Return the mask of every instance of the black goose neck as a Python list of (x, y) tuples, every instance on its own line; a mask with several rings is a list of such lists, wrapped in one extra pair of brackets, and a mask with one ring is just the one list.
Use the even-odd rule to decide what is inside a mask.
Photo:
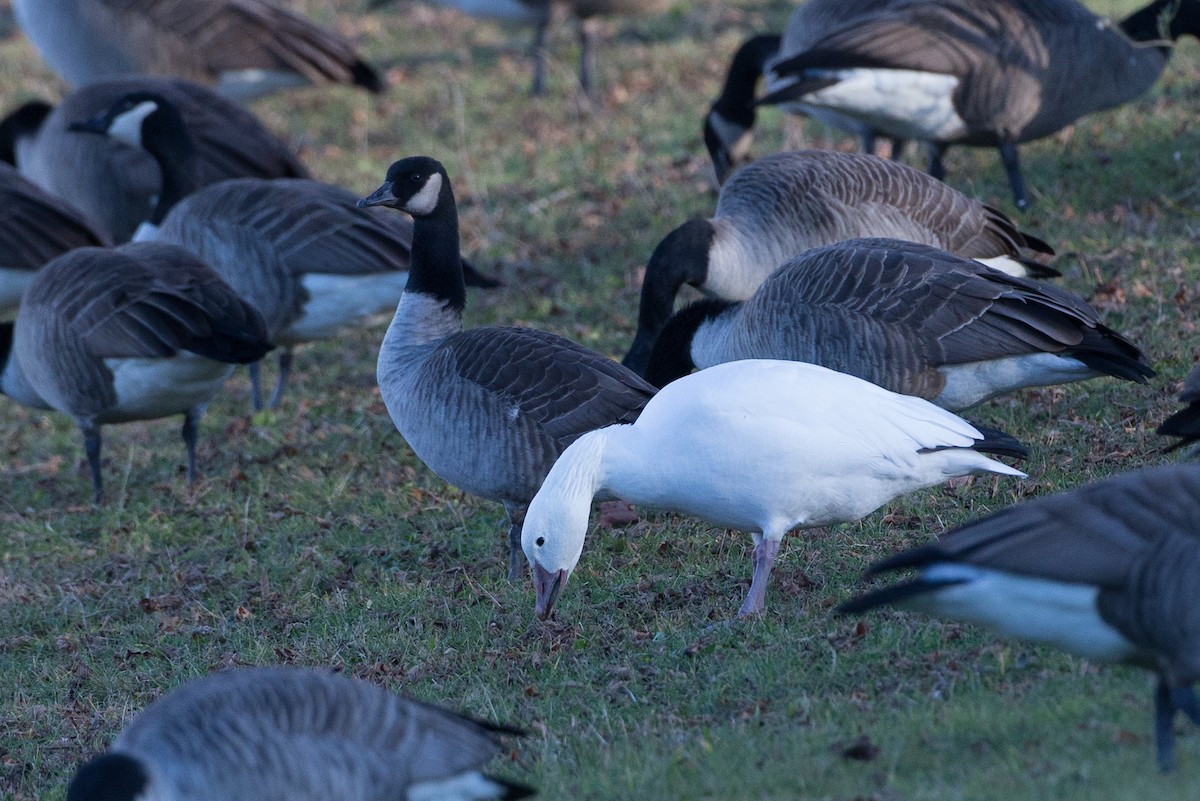
[(781, 36), (773, 34), (763, 34), (747, 39), (734, 55), (720, 96), (711, 107), (728, 121), (751, 127), (755, 120), (754, 99), (758, 80), (764, 73), (767, 62), (778, 52), (781, 44)]
[[(1155, 0), (1147, 6), (1131, 14), (1119, 23), (1122, 30), (1130, 39), (1140, 42), (1152, 42), (1158, 40), (1176, 41), (1184, 33), (1200, 37), (1200, 7), (1195, 0)], [(1164, 45), (1161, 49), (1165, 50), (1169, 49)]]
[(39, 100), (27, 102), (0, 120), (0, 159), (17, 167), (17, 150), (22, 139), (36, 135), (47, 116), (52, 112), (52, 106), (44, 101)]
[(161, 174), (162, 186), (150, 222), (158, 226), (175, 205), (200, 187), (199, 160), (195, 143), (178, 109), (166, 101), (162, 101), (157, 109), (143, 121), (142, 136), (142, 147), (157, 161)]
[(680, 310), (665, 325), (653, 345), (644, 377), (650, 383), (659, 388), (691, 373), (696, 367), (692, 354), (692, 346), (699, 329), (704, 323), (718, 318), (739, 305), (735, 302), (717, 299), (705, 299), (694, 303)]
[(15, 330), (15, 325), (13, 321), (8, 321), (4, 322), (0, 322), (0, 375), (5, 370), (11, 357)]
[(428, 215), (414, 216), (414, 224), (409, 274), (406, 291), (428, 295), (444, 302), (447, 306), (460, 310), (465, 308), (466, 301), (465, 284), (461, 258), (458, 219), (456, 204), (449, 180), (443, 175), (438, 200), (434, 210)]

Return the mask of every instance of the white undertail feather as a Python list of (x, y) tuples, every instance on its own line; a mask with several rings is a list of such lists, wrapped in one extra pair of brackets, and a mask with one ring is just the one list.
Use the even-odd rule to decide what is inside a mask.
[(812, 70), (810, 74), (816, 77), (828, 76), (839, 81), (831, 86), (803, 96), (804, 103), (852, 113), (873, 129), (887, 131), (888, 135), (927, 140), (954, 140), (966, 135), (968, 128), (955, 109), (952, 98), (959, 81), (956, 76), (908, 70), (855, 68), (838, 70)]
[(275, 338), (275, 343), (306, 342), (333, 337), (343, 327), (356, 324), (384, 314), (390, 315), (395, 309), (404, 291), (408, 276), (407, 272), (391, 271), (361, 275), (350, 275), (309, 273), (303, 276), (302, 284), (309, 297), (300, 316)]
[(976, 258), (974, 260), (984, 265), (1016, 277), (1030, 277), (1030, 272), (1029, 268), (1018, 260), (1010, 256), (999, 256), (988, 258)]
[(963, 409), (995, 396), (1023, 388), (1073, 382), (1100, 374), (1082, 362), (1069, 356), (1046, 353), (1035, 353), (1020, 356), (954, 365), (946, 365), (939, 368), (946, 381), (943, 389), (933, 401), (944, 408)]
[(408, 790), (407, 801), (482, 801), (501, 797), (505, 791), (505, 787), (477, 772), (469, 772), (445, 780), (426, 782), (414, 785)]
[(106, 410), (99, 421), (104, 423), (157, 418), (185, 412), (208, 401), (221, 387), (233, 370), (233, 366), (184, 351), (170, 358), (110, 358), (103, 361), (112, 373), (117, 402), (115, 406)]
[(924, 569), (921, 577), (932, 582), (959, 580), (963, 582), (909, 597), (896, 605), (935, 615), (984, 625), (1016, 638), (1048, 643), (1083, 657), (1100, 661), (1118, 662), (1132, 660), (1139, 652), (1126, 638), (1101, 618), (1096, 603), (1099, 589), (1093, 585), (1068, 583), (1029, 577), (957, 563), (940, 563)]

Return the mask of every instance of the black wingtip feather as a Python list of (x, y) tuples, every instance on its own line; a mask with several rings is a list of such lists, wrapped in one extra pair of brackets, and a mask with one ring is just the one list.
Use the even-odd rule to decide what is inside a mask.
[(490, 776), (489, 775), (488, 779), (505, 788), (505, 794), (499, 797), (505, 801), (511, 801), (517, 799), (527, 798), (536, 795), (537, 789), (530, 786)]
[(1052, 246), (1040, 238), (1028, 233), (1024, 231), (1018, 231), (1024, 240), (1025, 246), (1034, 251), (1053, 256), (1056, 253)]
[(500, 279), (482, 274), (470, 263), (466, 259), (462, 259), (461, 261), (465, 285), (473, 287), (487, 289), (502, 287), (505, 284)]
[(387, 87), (387, 83), (374, 68), (360, 60), (351, 64), (351, 74), (354, 84), (362, 87), (375, 94), (381, 94)]
[(1063, 275), (1059, 270), (1032, 259), (1018, 258), (1015, 260), (1025, 267), (1028, 272), (1028, 277), (1035, 278), (1058, 278)]
[(840, 79), (825, 77), (805, 77), (795, 83), (765, 95), (754, 102), (754, 106), (775, 105), (791, 101), (836, 84)]
[(1183, 438), (1163, 450), (1170, 453), (1200, 440), (1200, 405), (1195, 403), (1169, 416), (1156, 430), (1157, 434), (1165, 436), (1177, 436)]
[(984, 438), (971, 447), (978, 452), (996, 455), (1007, 456), (1015, 459), (1026, 460), (1029, 456), (1029, 449), (1011, 435), (998, 429), (973, 423), (976, 429), (982, 434)]
[(881, 606), (894, 605), (908, 598), (934, 591), (949, 586), (965, 583), (964, 580), (929, 581), (923, 578), (919, 578), (883, 588), (879, 590), (856, 597), (837, 606), (834, 611), (838, 614), (848, 615), (861, 614)]

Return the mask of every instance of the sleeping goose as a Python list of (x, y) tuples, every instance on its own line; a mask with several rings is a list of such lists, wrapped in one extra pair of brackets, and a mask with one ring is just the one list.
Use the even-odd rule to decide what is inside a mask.
[(1200, 465), (1185, 463), (1127, 473), (1074, 490), (1012, 506), (941, 536), (935, 543), (900, 553), (869, 568), (867, 576), (908, 568), (918, 570), (917, 577), (854, 599), (838, 608), (843, 613), (858, 614), (885, 604), (987, 626), (1007, 635), (1048, 643), (1090, 660), (1133, 664), (1156, 672), (1155, 723), (1157, 761), (1164, 771), (1173, 766), (1172, 719), (1180, 709), (1200, 726), (1200, 707), (1191, 685), (1200, 677), (1200, 609), (1195, 592), (1200, 583)]
[(894, 392), (922, 397), (945, 409), (958, 410), (1021, 388), (1071, 382), (1106, 375), (1142, 383), (1155, 374), (1136, 345), (1102, 324), (1084, 300), (1058, 289), (1009, 275), (934, 248), (890, 239), (858, 239), (805, 252), (775, 270), (747, 301), (702, 300), (678, 312), (666, 325), (656, 342), (643, 377), (660, 387), (698, 368), (746, 358), (795, 360), (814, 363), (868, 380)]
[(364, 801), (369, 798), (402, 801), (475, 801), (524, 798), (534, 794), (533, 788), (482, 774), (482, 766), (502, 752), (496, 733), (519, 734), (518, 730), (481, 721), (389, 692), (371, 683), (316, 669), (267, 667), (232, 670), (193, 680), (154, 702), (125, 726), (109, 751), (80, 766), (67, 790), (67, 801), (225, 801), (242, 798), (300, 801)]
[[(271, 342), (281, 347), (279, 379), (268, 405), (278, 406), (289, 378), (294, 345), (332, 337), (344, 327), (357, 325), (393, 310), (404, 289), (412, 234), (412, 223), (395, 215), (365, 211), (356, 207), (357, 197), (344, 189), (309, 180), (232, 179), (199, 189), (196, 182), (197, 160), (192, 138), (177, 109), (163, 96), (142, 92), (125, 95), (97, 117), (75, 126), (144, 148), (156, 159), (163, 177), (163, 187), (152, 215), (137, 236), (180, 245), (198, 254), (265, 317)], [(254, 408), (262, 408), (257, 365), (251, 365)], [(471, 271), (477, 285), (496, 285)]]
[[(732, 59), (722, 91), (705, 118), (704, 139), (719, 183), (723, 183), (736, 165), (747, 155), (753, 139), (752, 129), (756, 119), (755, 91), (759, 78), (769, 73), (772, 64), (819, 43), (827, 32), (861, 15), (878, 11), (890, 0), (807, 0), (793, 9), (782, 36), (775, 34), (758, 35), (745, 40)], [(786, 103), (781, 107), (790, 113), (806, 115), (834, 128), (851, 133), (861, 138), (864, 152), (874, 153), (876, 132), (859, 120), (825, 109), (798, 103)], [(897, 158), (902, 148), (902, 140), (892, 139), (892, 157)]]
[(12, 0), (16, 21), (53, 71), (74, 88), (108, 78), (137, 74), (176, 77), (214, 86), (223, 96), (246, 100), (283, 88), (330, 83), (356, 85), (377, 93), (385, 87), (381, 78), (362, 60), (346, 40), (299, 15), (264, 0)]
[(608, 426), (580, 437), (557, 459), (526, 513), (521, 544), (532, 569), (538, 618), (548, 617), (580, 557), (588, 525), (590, 502), (600, 492), (633, 503), (697, 516), (719, 526), (753, 533), (753, 582), (738, 614), (745, 616), (763, 611), (768, 577), (782, 539), (788, 531), (857, 520), (896, 497), (955, 477), (983, 473), (1024, 476), (1021, 472), (983, 455), (980, 451), (1020, 454), (1020, 446), (1006, 436), (986, 436), (970, 423), (922, 399), (896, 394), (860, 379), (811, 364), (784, 361), (746, 360), (715, 366), (668, 384), (647, 404), (635, 423)]
[[(562, 8), (577, 20), (580, 49), (579, 79), (582, 90), (590, 95), (595, 87), (597, 30), (595, 17), (638, 14), (645, 15), (662, 13), (669, 7), (671, 0), (431, 0), (439, 5), (451, 7), (470, 15), (535, 26), (535, 36), (533, 47), (533, 76), (530, 93), (535, 96), (544, 95), (546, 86), (547, 36), (556, 8)], [(371, 0), (370, 5), (375, 8), (388, 4), (393, 0)]]
[(934, 246), (1016, 275), (1058, 275), (1029, 256), (1030, 251), (1049, 256), (1054, 251), (1040, 239), (1019, 230), (1006, 215), (907, 166), (868, 155), (808, 150), (769, 155), (738, 170), (721, 188), (713, 218), (690, 220), (667, 236), (652, 253), (643, 278), (637, 335), (624, 363), (639, 373), (644, 370), (653, 342), (671, 314), (675, 296), (685, 282), (708, 295), (729, 300), (746, 300), (778, 266), (806, 250), (858, 237), (889, 237)]
[(219, 390), (235, 365), (257, 361), (271, 348), (261, 316), (200, 260), (180, 247), (155, 243), (139, 243), (115, 248), (79, 248), (56, 258), (35, 274), (13, 323), (0, 324), (0, 391), (26, 406), (57, 410), (73, 417), (82, 432), (92, 476), (95, 502), (100, 503), (102, 486), (100, 469), (101, 425), (182, 414), (189, 483), (195, 479), (195, 448), (198, 423), (210, 398)]
[(43, 191), (6, 164), (0, 164), (0, 319), (12, 319), (22, 296), (38, 269), (55, 257), (75, 248), (89, 246), (110, 246), (110, 240), (99, 228), (76, 209), (57, 197)]
[(807, 50), (773, 62), (768, 80), (768, 93), (758, 104), (777, 104), (795, 101), (854, 117), (884, 135), (924, 140), (933, 144), (929, 173), (943, 178), (942, 153), (949, 144), (997, 147), (1018, 208), (1030, 203), (1019, 165), (1017, 145), (1053, 134), (1084, 115), (1126, 103), (1147, 91), (1163, 71), (1175, 40), (1183, 34), (1200, 35), (1200, 0), (1155, 0), (1116, 25), (1092, 13), (1074, 0), (908, 0), (888, 3), (874, 13), (859, 16), (825, 35)]
[(116, 242), (129, 241), (138, 225), (147, 219), (161, 190), (161, 174), (156, 160), (142, 149), (118, 141), (68, 130), (71, 124), (103, 112), (131, 92), (150, 92), (168, 99), (178, 110), (195, 144), (198, 185), (203, 186), (230, 178), (307, 178), (309, 174), (288, 145), (268, 130), (251, 112), (204, 87), (178, 79), (128, 77), (87, 85), (67, 95), (55, 108), (36, 100), (11, 113), (0, 125), (0, 153), (6, 153), (21, 172), (50, 193), (67, 198), (86, 215), (100, 223)]
[(441, 478), (475, 495), (502, 502), (509, 516), (509, 578), (515, 582), (521, 575), (521, 529), (526, 507), (562, 450), (586, 432), (607, 425), (632, 422), (656, 390), (632, 372), (604, 356), (558, 336), (537, 330), (511, 327), (462, 328), (465, 293), (460, 260), (457, 208), (447, 173), (439, 161), (426, 157), (411, 157), (391, 164), (384, 183), (360, 205), (382, 205), (405, 211), (414, 218), (413, 244), (408, 283), (379, 352), (376, 377), (393, 423), (417, 456)]
[(1197, 365), (1186, 377), (1179, 399), (1186, 406), (1166, 419), (1155, 431), (1159, 435), (1180, 437), (1181, 439), (1169, 447), (1169, 451), (1189, 446), (1200, 439), (1200, 365)]

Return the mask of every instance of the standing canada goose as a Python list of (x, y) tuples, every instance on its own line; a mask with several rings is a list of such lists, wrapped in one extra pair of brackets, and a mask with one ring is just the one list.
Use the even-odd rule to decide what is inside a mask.
[[(437, 4), (454, 8), (467, 14), (535, 26), (535, 37), (533, 45), (533, 76), (530, 93), (537, 97), (545, 93), (547, 50), (546, 40), (555, 10), (560, 7), (577, 20), (580, 49), (579, 81), (583, 91), (590, 95), (595, 87), (597, 26), (595, 17), (615, 15), (646, 15), (663, 13), (670, 5), (671, 0), (431, 0)], [(389, 3), (393, 0), (372, 0), (370, 6), (379, 7)]]
[(336, 83), (356, 85), (377, 93), (385, 87), (382, 80), (345, 39), (265, 0), (12, 0), (16, 20), (52, 70), (73, 88), (117, 76), (148, 75), (183, 78), (215, 87), (224, 96), (245, 100), (280, 89), (315, 84)]
[(884, 135), (919, 139), (932, 143), (930, 174), (943, 178), (942, 154), (949, 144), (998, 147), (1018, 208), (1030, 203), (1019, 167), (1017, 144), (1051, 135), (1084, 115), (1126, 103), (1144, 93), (1163, 71), (1175, 39), (1184, 34), (1200, 35), (1200, 0), (1157, 0), (1116, 24), (1099, 17), (1074, 0), (906, 0), (888, 3), (877, 12), (859, 16), (825, 35), (809, 49), (772, 63), (768, 94), (758, 104), (777, 104), (798, 101), (854, 117)]
[[(796, 7), (789, 18), (783, 35), (765, 34), (749, 38), (739, 48), (732, 59), (722, 91), (705, 118), (704, 139), (719, 183), (723, 183), (735, 166), (747, 156), (753, 139), (752, 129), (756, 119), (755, 91), (760, 76), (769, 75), (772, 63), (809, 49), (820, 42), (827, 32), (861, 15), (877, 11), (893, 0), (807, 0)], [(874, 153), (876, 134), (870, 127), (856, 119), (825, 109), (798, 103), (784, 103), (781, 107), (788, 112), (809, 116), (825, 124), (861, 137), (864, 153)], [(892, 139), (892, 157), (898, 157), (903, 145), (900, 139)]]
[(1169, 447), (1168, 451), (1174, 450), (1188, 446), (1200, 440), (1200, 365), (1197, 365), (1186, 378), (1178, 400), (1188, 405), (1168, 418), (1155, 430), (1158, 435), (1181, 437), (1181, 439)]
[(11, 319), (36, 271), (56, 256), (78, 247), (93, 246), (103, 247), (111, 245), (110, 238), (75, 208), (58, 198), (43, 191), (7, 164), (0, 164), (0, 320)]
[(36, 273), (13, 323), (0, 324), (0, 390), (25, 406), (62, 411), (74, 418), (82, 433), (92, 476), (95, 502), (100, 503), (102, 486), (100, 470), (101, 425), (183, 414), (189, 483), (195, 479), (195, 448), (198, 423), (208, 402), (232, 371), (232, 365), (257, 361), (271, 348), (261, 316), (200, 260), (180, 247), (142, 242), (115, 248), (79, 248), (56, 258)]
[(1127, 473), (1075, 490), (1012, 506), (942, 536), (937, 542), (900, 553), (869, 568), (867, 576), (908, 568), (920, 571), (914, 579), (853, 599), (838, 608), (845, 614), (858, 614), (885, 604), (988, 626), (1008, 635), (1048, 643), (1088, 659), (1133, 664), (1156, 672), (1160, 681), (1155, 696), (1156, 759), (1164, 771), (1173, 766), (1173, 716), (1180, 709), (1200, 726), (1200, 706), (1191, 687), (1200, 675), (1200, 617), (1195, 588), (1200, 585), (1200, 465), (1183, 463)]
[(310, 174), (287, 145), (269, 131), (251, 112), (201, 86), (178, 79), (130, 77), (88, 85), (71, 93), (55, 107), (35, 101), (10, 114), (0, 126), (0, 154), (7, 154), (20, 171), (48, 192), (67, 198), (82, 212), (102, 225), (116, 242), (129, 241), (138, 225), (147, 219), (161, 190), (161, 173), (155, 160), (145, 151), (118, 141), (68, 130), (72, 123), (99, 114), (131, 92), (150, 92), (168, 99), (179, 111), (195, 145), (198, 185), (203, 186), (230, 178), (306, 178)]
[[(103, 134), (146, 150), (157, 162), (164, 180), (158, 201), (139, 237), (184, 246), (205, 260), (243, 297), (263, 314), (272, 343), (281, 347), (279, 378), (268, 405), (277, 407), (287, 385), (295, 344), (330, 338), (344, 327), (358, 325), (394, 309), (404, 289), (413, 228), (408, 219), (357, 209), (357, 196), (343, 189), (309, 180), (231, 179), (199, 189), (196, 147), (179, 112), (164, 96), (140, 92), (123, 96), (101, 114), (74, 128)], [(262, 406), (258, 367), (251, 365), (253, 403), (256, 410)], [(471, 270), (477, 286), (495, 286)]]
[(730, 300), (746, 300), (778, 266), (809, 249), (859, 237), (889, 237), (929, 245), (981, 262), (1014, 275), (1039, 276), (1058, 274), (1028, 256), (1030, 251), (1052, 256), (1052, 247), (1021, 230), (1004, 214), (907, 166), (868, 155), (808, 150), (769, 155), (738, 170), (721, 188), (713, 218), (691, 220), (670, 233), (653, 251), (643, 278), (637, 335), (623, 363), (640, 373), (644, 371), (653, 343), (671, 314), (676, 294), (685, 282), (709, 296)]
[(469, 718), (445, 709), (393, 694), (374, 684), (315, 669), (266, 667), (226, 671), (191, 681), (150, 705), (124, 727), (110, 750), (81, 766), (68, 786), (67, 801), (134, 801), (139, 798), (166, 801), (222, 801), (241, 798), (267, 801), (363, 801), (370, 799), (465, 801), (526, 798), (535, 792), (532, 788), (483, 774), (480, 768), (502, 751), (495, 734), (521, 734), (518, 730)]
[(753, 533), (753, 580), (739, 615), (762, 612), (769, 574), (784, 535), (790, 530), (858, 520), (894, 498), (959, 476), (986, 473), (1024, 477), (1022, 473), (978, 452), (1024, 453), (1013, 439), (987, 437), (966, 421), (922, 399), (893, 393), (860, 379), (811, 364), (784, 361), (746, 360), (717, 366), (682, 378), (659, 391), (634, 423), (606, 427), (580, 437), (559, 458), (528, 507), (521, 544), (533, 571), (538, 618), (548, 617), (582, 553), (592, 498), (600, 491), (631, 503), (694, 515), (721, 527)]
[(656, 390), (618, 363), (561, 337), (537, 330), (511, 327), (462, 328), (465, 292), (460, 259), (457, 209), (447, 172), (439, 162), (429, 157), (411, 157), (391, 164), (384, 183), (360, 205), (383, 205), (409, 213), (414, 219), (413, 244), (408, 284), (379, 352), (377, 374), (381, 393), (394, 424), (417, 456), (443, 479), (473, 494), (504, 503), (509, 519), (509, 578), (516, 582), (521, 576), (521, 530), (526, 508), (551, 467), (565, 448), (586, 432), (609, 424), (633, 422)]
[(1106, 375), (1142, 383), (1155, 374), (1136, 345), (1102, 324), (1085, 301), (1058, 289), (1013, 276), (927, 246), (888, 239), (858, 239), (805, 252), (772, 273), (748, 301), (701, 300), (674, 315), (657, 339), (644, 378), (658, 387), (700, 368), (740, 359), (783, 359), (814, 363), (864, 379), (895, 392), (922, 397), (945, 409), (958, 410), (1021, 388), (1071, 382)]

